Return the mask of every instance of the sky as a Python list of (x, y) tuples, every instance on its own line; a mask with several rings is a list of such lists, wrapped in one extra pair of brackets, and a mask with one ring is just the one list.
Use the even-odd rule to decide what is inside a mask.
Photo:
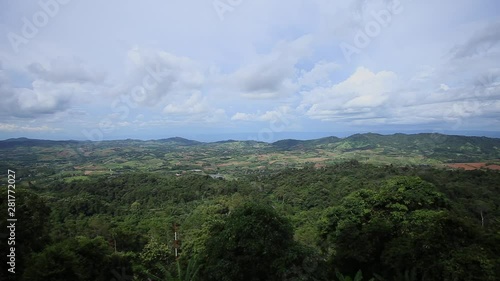
[(498, 0), (421, 0), (354, 0), (350, 1), (310, 0), (267, 1), (263, 0), (152, 0), (134, 1), (112, 0), (42, 0), (36, 1), (0, 0), (0, 139), (23, 137), (47, 139), (105, 140), (116, 139), (158, 139), (177, 136), (200, 140), (234, 139), (272, 141), (291, 136), (304, 139), (330, 135), (347, 135), (352, 133), (437, 132), (493, 136), (500, 136), (500, 4)]

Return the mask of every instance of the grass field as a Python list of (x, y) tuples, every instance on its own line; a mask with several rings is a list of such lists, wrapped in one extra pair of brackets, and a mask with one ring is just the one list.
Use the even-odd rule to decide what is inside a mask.
[(301, 168), (305, 166), (322, 167), (326, 165), (353, 160), (378, 165), (427, 165), (444, 168), (478, 169), (485, 168), (497, 170), (500, 168), (500, 140), (454, 136), (442, 136), (446, 140), (435, 144), (427, 135), (395, 135), (385, 136), (372, 134), (356, 135), (343, 139), (321, 139), (309, 141), (284, 140), (273, 144), (254, 142), (235, 141), (214, 143), (198, 143), (190, 146), (178, 141), (113, 141), (98, 143), (81, 142), (65, 143), (44, 143), (40, 145), (19, 145), (11, 147), (0, 147), (5, 167), (18, 167), (31, 180), (46, 180), (63, 179), (67, 181), (80, 180), (96, 175), (116, 174), (135, 171), (181, 174), (196, 172), (201, 175), (222, 174), (226, 179), (235, 178), (239, 175), (288, 168)]

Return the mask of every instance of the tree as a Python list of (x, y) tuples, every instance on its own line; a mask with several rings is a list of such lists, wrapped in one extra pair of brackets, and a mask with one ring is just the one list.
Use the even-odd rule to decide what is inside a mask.
[[(3, 240), (0, 244), (0, 251), (2, 254), (1, 262), (5, 265), (8, 261), (7, 254), (11, 253), (9, 248), (15, 246), (16, 263), (16, 267), (15, 271), (17, 276), (22, 276), (23, 272), (26, 267), (27, 259), (31, 253), (42, 250), (49, 241), (49, 231), (50, 227), (49, 216), (51, 210), (47, 205), (45, 200), (39, 196), (21, 187), (17, 187), (15, 195), (16, 200), (15, 213), (15, 217), (17, 220), (15, 223), (15, 240), (7, 242), (7, 237), (10, 237), (7, 226), (11, 223), (6, 219), (0, 221), (1, 235)], [(0, 193), (0, 206), (7, 216), (7, 192)], [(0, 274), (0, 280), (14, 280), (13, 275), (7, 272), (7, 270), (3, 270)]]
[(206, 276), (206, 280), (229, 281), (245, 280), (249, 281), (258, 280), (279, 280), (286, 268), (285, 258), (293, 244), (293, 234), (291, 225), (287, 220), (280, 216), (269, 206), (253, 204), (247, 204), (242, 207), (235, 209), (228, 217), (226, 223), (214, 225), (206, 244), (204, 257), (205, 263), (202, 276)]
[(194, 281), (198, 280), (198, 272), (200, 268), (200, 265), (198, 265), (198, 260), (196, 256), (188, 261), (184, 268), (181, 266), (181, 262), (178, 258), (176, 261), (176, 274), (172, 274), (167, 268), (166, 266), (162, 265), (158, 266), (163, 274), (160, 276), (152, 274), (147, 274), (150, 279), (157, 281)]
[(165, 244), (159, 241), (155, 237), (151, 237), (150, 241), (145, 246), (143, 250), (139, 256), (140, 261), (140, 265), (136, 269), (141, 276), (143, 275), (145, 276), (149, 275), (160, 276), (165, 266), (170, 265), (174, 260), (174, 258), (169, 247)]
[(107, 243), (102, 237), (97, 237), (93, 239), (81, 236), (74, 238), (70, 238), (46, 247), (42, 252), (33, 254), (30, 261), (30, 264), (23, 277), (26, 280), (68, 280), (83, 281), (83, 280), (108, 281), (113, 277), (111, 272), (112, 262), (111, 258), (112, 252)]
[[(321, 228), (322, 248), (330, 259), (331, 267), (339, 267), (342, 271), (353, 274), (359, 269), (369, 274), (379, 273), (383, 276), (393, 276), (410, 269), (415, 269), (418, 277), (427, 280), (485, 280), (494, 280), (493, 266), (494, 256), (483, 247), (477, 244), (481, 239), (481, 235), (473, 225), (464, 219), (454, 216), (445, 197), (435, 190), (434, 186), (416, 177), (397, 177), (388, 181), (379, 191), (359, 190), (344, 198), (340, 206), (333, 207), (327, 212)], [(463, 264), (468, 264), (468, 272), (455, 273)]]

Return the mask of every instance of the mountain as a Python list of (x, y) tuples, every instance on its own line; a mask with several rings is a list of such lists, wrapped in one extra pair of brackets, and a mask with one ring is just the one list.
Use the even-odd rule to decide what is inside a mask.
[(161, 139), (152, 142), (166, 143), (187, 146), (192, 146), (202, 144), (204, 143), (198, 141), (186, 139), (181, 137), (171, 137), (173, 138)]
[(464, 136), (425, 133), (409, 135), (403, 134), (384, 135), (368, 133), (369, 134), (359, 134), (353, 135), (339, 141), (338, 148), (344, 152), (356, 150), (369, 150), (367, 149), (381, 150), (381, 154), (399, 156), (410, 154), (418, 154), (425, 157), (431, 157), (446, 162), (461, 162), (476, 161), (480, 159), (500, 159), (500, 139), (495, 138)]
[(272, 146), (278, 149), (285, 150), (290, 150), (304, 147), (305, 141), (299, 140), (290, 139), (287, 139), (283, 140), (277, 141), (273, 143), (272, 142)]
[(79, 141), (69, 140), (59, 141), (49, 140), (31, 139), (22, 137), (20, 138), (13, 138), (1, 141), (0, 142), (0, 148), (10, 148), (18, 146), (43, 146), (48, 147), (46, 146), (61, 145), (71, 145), (79, 143)]
[(0, 142), (0, 149), (7, 149), (15, 147), (58, 147), (62, 150), (66, 147), (79, 147), (80, 153), (91, 148), (97, 151), (93, 154), (98, 154), (99, 150), (120, 148), (121, 149), (129, 147), (133, 150), (140, 148), (150, 150), (155, 150), (156, 155), (163, 155), (162, 147), (171, 151), (195, 153), (208, 153), (221, 154), (236, 153), (240, 155), (248, 155), (258, 153), (308, 153), (317, 154), (317, 157), (324, 157), (323, 153), (350, 158), (370, 159), (377, 158), (411, 158), (423, 160), (430, 159), (445, 163), (450, 162), (474, 162), (500, 159), (500, 139), (496, 138), (450, 135), (432, 133), (383, 135), (372, 133), (350, 135), (344, 138), (330, 137), (308, 140), (285, 139), (270, 143), (254, 141), (246, 141), (228, 140), (208, 143), (177, 137), (149, 141), (135, 140), (116, 140), (97, 143), (87, 141), (83, 142), (70, 140), (64, 141), (43, 140), (22, 138), (8, 139)]

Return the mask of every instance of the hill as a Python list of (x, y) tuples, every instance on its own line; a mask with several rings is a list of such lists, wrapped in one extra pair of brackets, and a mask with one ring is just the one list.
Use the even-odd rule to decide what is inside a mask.
[(452, 167), (457, 163), (483, 163), (476, 167), (489, 167), (500, 163), (500, 139), (495, 138), (432, 134), (402, 134), (384, 135), (367, 133), (353, 135), (345, 138), (329, 137), (311, 140), (299, 140), (289, 139), (268, 143), (253, 141), (243, 141), (231, 140), (215, 142), (201, 142), (178, 137), (146, 141), (129, 139), (98, 142), (82, 141), (61, 141), (41, 140), (22, 138), (0, 141), (0, 151), (3, 157), (1, 166), (6, 169), (10, 167), (19, 167), (25, 170), (27, 174), (42, 174), (48, 181), (52, 177), (59, 177), (71, 179), (79, 179), (94, 174), (120, 173), (134, 170), (165, 173), (182, 173), (193, 170), (199, 170), (206, 174), (223, 173), (228, 177), (251, 173), (257, 173), (267, 170), (279, 170), (286, 167), (302, 168), (308, 165), (321, 166), (351, 160), (382, 165), (426, 165), (441, 166), (448, 163)]
[[(0, 142), (1, 168), (15, 178), (15, 187), (0, 195), (4, 210), (14, 210), (12, 201), (16, 204), (16, 236), (23, 245), (16, 254), (18, 268), (25, 270), (23, 280), (114, 280), (118, 272), (127, 272), (127, 279), (147, 280), (152, 273), (159, 280), (170, 280), (169, 272), (198, 267), (200, 280), (247, 280), (257, 266), (262, 274), (253, 280), (347, 280), (361, 270), (365, 276), (379, 275), (388, 280), (404, 280), (403, 275), (415, 274), (416, 280), (451, 280), (498, 280), (500, 268), (498, 264), (500, 217), (498, 186), (500, 173), (491, 167), (500, 167), (499, 156), (500, 139), (429, 134), (403, 135), (383, 135), (367, 133), (341, 138), (331, 137), (312, 140), (283, 140), (272, 143), (232, 140), (207, 143), (177, 138), (144, 141), (131, 139), (99, 142), (60, 141), (13, 139)], [(180, 244), (181, 257), (176, 260), (171, 247)], [(457, 269), (469, 265), (456, 279)], [(341, 278), (337, 268), (350, 277)], [(471, 160), (467, 163), (453, 163), (462, 159)], [(9, 252), (4, 242), (2, 252)], [(245, 271), (241, 278), (234, 273)], [(427, 268), (433, 268), (431, 279)], [(67, 269), (62, 276), (60, 268)], [(55, 263), (60, 267), (51, 270)], [(172, 237), (180, 237), (181, 243)]]

